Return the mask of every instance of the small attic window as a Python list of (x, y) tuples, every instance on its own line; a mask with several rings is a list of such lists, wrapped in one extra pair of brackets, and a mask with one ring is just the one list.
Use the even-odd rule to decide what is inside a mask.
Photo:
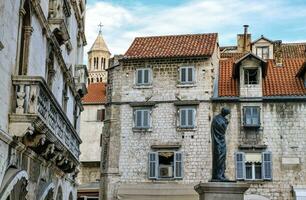
[(258, 84), (259, 82), (258, 69), (244, 69), (244, 84), (247, 85), (251, 85)]
[(261, 58), (264, 59), (268, 59), (269, 57), (269, 47), (267, 46), (262, 46), (260, 47), (256, 47), (256, 55)]

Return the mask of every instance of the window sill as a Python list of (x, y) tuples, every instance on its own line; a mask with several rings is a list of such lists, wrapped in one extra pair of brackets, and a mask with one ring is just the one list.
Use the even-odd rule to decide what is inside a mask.
[(133, 88), (136, 89), (150, 89), (154, 87), (151, 85), (134, 85)]
[(192, 132), (197, 131), (197, 127), (189, 127), (191, 128), (187, 127), (177, 127), (177, 131), (188, 131)]
[(132, 128), (132, 131), (135, 132), (152, 132), (152, 128), (134, 128), (136, 127)]
[(258, 125), (247, 125), (243, 124), (243, 127), (246, 129), (258, 129), (262, 126)]
[(159, 178), (155, 179), (148, 179), (156, 183), (161, 182), (159, 183), (172, 182), (183, 180), (183, 178)]
[(268, 180), (259, 179), (255, 180), (238, 180), (236, 181), (243, 182), (251, 184), (262, 184), (267, 182), (271, 182), (273, 180)]
[(194, 83), (180, 83), (176, 85), (176, 87), (181, 88), (185, 88), (196, 87), (196, 84)]

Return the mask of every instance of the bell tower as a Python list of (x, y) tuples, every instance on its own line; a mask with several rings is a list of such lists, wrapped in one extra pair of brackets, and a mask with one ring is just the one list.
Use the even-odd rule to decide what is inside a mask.
[(95, 41), (90, 49), (88, 53), (88, 70), (89, 74), (88, 83), (93, 83), (102, 82), (106, 83), (107, 81), (107, 73), (106, 69), (108, 69), (109, 65), (109, 61), (111, 54), (103, 38), (101, 29), (103, 25), (100, 22), (99, 26), (100, 28), (99, 33)]

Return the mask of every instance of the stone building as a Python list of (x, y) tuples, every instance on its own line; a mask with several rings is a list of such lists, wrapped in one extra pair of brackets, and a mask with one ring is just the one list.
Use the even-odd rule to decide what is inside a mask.
[(83, 200), (99, 199), (99, 190), (101, 151), (100, 142), (103, 126), (103, 122), (105, 118), (106, 85), (107, 77), (107, 71), (110, 59), (110, 53), (102, 36), (101, 29), (98, 35), (88, 54), (88, 71), (89, 75), (88, 82), (88, 92), (82, 100), (84, 110), (81, 116), (80, 132), (80, 136), (83, 142), (80, 147), (82, 153), (80, 156), (80, 172), (78, 176), (79, 187), (78, 188), (78, 199)]
[(90, 200), (99, 198), (99, 191), (100, 169), (101, 153), (100, 140), (103, 127), (103, 122), (105, 118), (105, 100), (106, 94), (105, 87), (106, 83), (100, 82), (98, 83), (92, 83), (88, 85), (88, 94), (82, 99), (84, 110), (81, 115), (80, 134), (82, 141), (80, 148), (82, 153), (80, 156), (80, 163), (81, 161), (80, 170), (78, 177), (79, 186), (78, 189), (78, 199)]
[(87, 70), (83, 64), (83, 46), (87, 44), (84, 32), (85, 0), (52, 0), (48, 1), (30, 0), (16, 1), (12, 0), (0, 1), (0, 74), (1, 80), (0, 89), (2, 93), (0, 101), (0, 200), (41, 200), (45, 199), (68, 200), (76, 199), (76, 184), (75, 179), (78, 172), (81, 139), (79, 135), (80, 114), (83, 109), (81, 98), (86, 94)]
[(102, 35), (102, 31), (100, 30), (98, 35), (96, 39), (88, 53), (88, 68), (89, 74), (88, 83), (104, 82), (105, 84), (107, 81), (107, 70), (109, 66), (109, 61), (111, 54), (104, 40)]
[(253, 41), (245, 26), (245, 33), (237, 35), (237, 46), (219, 47), (217, 34), (205, 34), (147, 37), (136, 38), (118, 65), (109, 68), (108, 75), (106, 116), (102, 138), (102, 167), (101, 188), (103, 200), (124, 199), (195, 199), (199, 199), (192, 187), (201, 181), (206, 182), (210, 180), (212, 164), (210, 130), (212, 118), (219, 113), (222, 107), (231, 108), (230, 122), (227, 132), (227, 165), (226, 174), (229, 179), (250, 183), (251, 187), (246, 194), (246, 199), (251, 200), (267, 199), (282, 200), (303, 198), (306, 189), (305, 158), (306, 103), (305, 64), (306, 43), (290, 44), (268, 39), (263, 36)]

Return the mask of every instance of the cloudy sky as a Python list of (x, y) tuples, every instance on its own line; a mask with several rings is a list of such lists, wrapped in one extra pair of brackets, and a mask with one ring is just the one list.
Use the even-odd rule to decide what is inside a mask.
[[(140, 36), (179, 34), (218, 32), (220, 45), (233, 45), (236, 41), (236, 34), (243, 32), (242, 24), (249, 24), (253, 40), (263, 35), (273, 40), (280, 39), (286, 42), (297, 42), (306, 41), (306, 0), (87, 0), (86, 21), (86, 35), (88, 44), (85, 49), (85, 53), (88, 51), (97, 35), (99, 29), (98, 25), (101, 21), (104, 26), (102, 30), (104, 38), (112, 54), (124, 54), (127, 49), (135, 37)], [(87, 60), (87, 55), (85, 54), (85, 60)]]

